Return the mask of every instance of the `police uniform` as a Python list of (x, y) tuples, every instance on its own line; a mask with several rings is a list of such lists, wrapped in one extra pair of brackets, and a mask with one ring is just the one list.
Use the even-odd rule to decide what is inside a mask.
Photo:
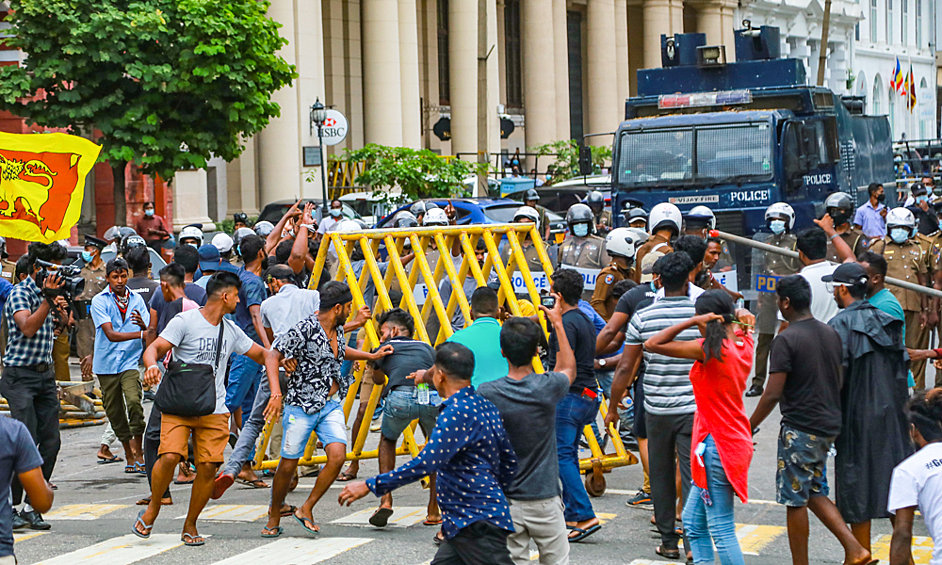
[(632, 272), (620, 269), (613, 260), (610, 265), (601, 270), (596, 280), (595, 288), (590, 302), (594, 309), (607, 321), (610, 319), (614, 312), (617, 301), (611, 294), (612, 287), (620, 281), (628, 279)]
[[(853, 252), (855, 258), (870, 248), (870, 240), (861, 230), (855, 227), (851, 227), (850, 229), (840, 234), (839, 235)], [(827, 246), (827, 260), (838, 264), (844, 262), (839, 256), (833, 242), (829, 240)]]
[[(633, 280), (639, 283), (648, 282), (653, 279), (650, 269), (659, 257), (674, 252), (669, 239), (657, 234), (652, 234), (636, 253), (636, 259)], [(643, 273), (647, 270), (647, 274)]]
[(603, 224), (606, 226), (605, 229), (606, 232), (611, 230), (615, 227), (612, 221), (612, 215), (610, 210), (604, 209), (596, 218), (596, 226)]
[[(770, 349), (778, 324), (778, 312), (775, 293), (758, 292), (758, 306), (756, 316), (757, 346), (755, 358), (755, 372), (752, 381), (752, 387), (763, 388), (767, 377)], [(757, 271), (763, 274), (782, 277), (797, 273), (801, 267), (799, 259), (755, 249), (753, 253), (752, 264), (758, 266)], [(795, 235), (788, 233), (777, 234), (758, 233), (754, 239), (773, 246), (788, 250), (795, 251), (797, 239)]]
[[(583, 237), (572, 235), (558, 249), (558, 264), (564, 267), (576, 268), (580, 270), (593, 270), (592, 275), (596, 277), (596, 285), (598, 285), (600, 276), (599, 272), (604, 266), (609, 264), (612, 260), (605, 249), (605, 239), (594, 235)], [(593, 288), (586, 288), (583, 293), (582, 298), (588, 301), (593, 299)]]
[[(895, 243), (889, 236), (872, 243), (870, 247), (873, 252), (882, 254), (887, 262), (887, 276), (915, 284), (919, 284), (919, 275), (928, 275), (926, 246), (930, 244), (928, 238), (907, 240), (903, 245)], [(920, 293), (889, 284), (889, 289), (900, 303), (904, 311), (906, 327), (906, 347), (914, 349), (927, 349), (929, 340), (930, 328), (920, 325), (920, 314), (922, 310), (922, 302)], [(911, 363), (911, 369), (918, 389), (925, 388), (925, 361)]]
[(102, 261), (98, 268), (92, 268), (88, 263), (83, 267), (80, 273), (85, 282), (84, 290), (76, 299), (76, 310), (78, 314), (75, 321), (76, 325), (76, 351), (80, 360), (93, 353), (95, 337), (95, 327), (88, 310), (92, 299), (109, 285), (106, 279), (106, 263)]
[[(544, 272), (544, 268), (536, 248), (535, 244), (526, 245), (521, 239), (521, 247), (525, 258), (527, 262), (527, 266), (530, 272), (535, 274)], [(506, 266), (512, 252), (509, 241), (501, 251), (500, 256), (501, 263)], [(547, 254), (553, 268), (557, 268), (554, 263), (554, 254), (549, 246), (547, 248)], [(525, 289), (518, 289), (517, 296), (529, 298), (529, 292)], [(508, 276), (512, 278), (514, 273), (520, 271), (515, 260), (513, 269), (507, 272)]]

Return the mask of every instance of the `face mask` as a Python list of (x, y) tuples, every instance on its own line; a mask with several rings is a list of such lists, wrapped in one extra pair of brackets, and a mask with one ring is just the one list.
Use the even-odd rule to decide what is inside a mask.
[(886, 200), (886, 196), (885, 193), (883, 194), (879, 194), (877, 197), (878, 202), (881, 203), (885, 201)]
[(772, 220), (770, 223), (770, 228), (773, 233), (777, 235), (784, 233), (786, 225), (785, 221), (779, 220)]
[(918, 204), (926, 203), (928, 200), (927, 196), (922, 195), (915, 198), (915, 202)]
[(196, 243), (188, 242), (187, 245), (189, 245), (193, 247), (194, 249), (198, 249), (198, 247)]
[(892, 228), (890, 235), (892, 240), (897, 243), (901, 244), (908, 240), (909, 236), (909, 230), (902, 228)]
[(90, 253), (86, 251), (84, 251), (80, 254), (82, 258), (85, 263), (91, 263), (93, 260), (93, 254)]
[(144, 214), (149, 217), (153, 216), (155, 212), (156, 211), (152, 209), (148, 209), (144, 211)]
[(835, 211), (831, 216), (835, 226), (839, 226), (845, 223), (849, 220), (849, 216), (846, 212), (842, 211)]
[(573, 226), (572, 230), (574, 235), (580, 237), (584, 237), (588, 235), (589, 228), (588, 224), (582, 223)]
[(329, 213), (330, 215), (331, 216), (335, 218), (340, 217), (342, 213), (342, 209), (330, 209)]

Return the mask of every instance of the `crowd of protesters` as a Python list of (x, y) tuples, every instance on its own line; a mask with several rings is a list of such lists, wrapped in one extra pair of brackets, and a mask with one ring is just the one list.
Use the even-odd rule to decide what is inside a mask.
[[(942, 358), (942, 349), (928, 349), (928, 333), (938, 321), (938, 301), (907, 289), (884, 287), (887, 275), (942, 289), (942, 238), (920, 232), (937, 218), (925, 210), (926, 186), (917, 185), (912, 207), (885, 211), (879, 185), (870, 187), (871, 201), (855, 211), (844, 196), (831, 197), (817, 226), (794, 233), (795, 212), (784, 202), (768, 207), (763, 241), (798, 253), (798, 260), (762, 255), (753, 267), (777, 278), (775, 290), (757, 301), (757, 317), (716, 276), (731, 263), (726, 243), (710, 234), (716, 218), (700, 206), (685, 216), (672, 204), (659, 204), (649, 213), (628, 212), (632, 227), (610, 229), (611, 219), (595, 213), (596, 196), (567, 214), (568, 238), (540, 257), (546, 220), (536, 191), (512, 219), (536, 228), (520, 234), (520, 248), (537, 276), (547, 258), (554, 269), (544, 299), (534, 305), (524, 291), (512, 309), (492, 273), (483, 272), (485, 287), (470, 273), (462, 289), (470, 307), (468, 321), (457, 307), (451, 332), (440, 332), (441, 319), (415, 319), (407, 308), (379, 308), (375, 280), (361, 285), (359, 309), (352, 289), (333, 275), (347, 262), (357, 278), (367, 268), (385, 274), (391, 263), (367, 260), (359, 248), (344, 259), (330, 254), (318, 280), (311, 280), (326, 234), (364, 230), (335, 200), (319, 224), (313, 204), (292, 206), (276, 226), (236, 214), (237, 230), (205, 240), (198, 226), (187, 226), (176, 240), (163, 219), (147, 213), (135, 235), (109, 230), (114, 243), (88, 236), (82, 254), (84, 291), (67, 301), (55, 269), (66, 257), (61, 245), (33, 244), (18, 269), (2, 312), (6, 341), (0, 390), (15, 420), (0, 419), (0, 481), (12, 481), (12, 495), (1, 502), (0, 557), (13, 553), (8, 528), (50, 529), (41, 514), (52, 505), (51, 477), (60, 446), (53, 347), (57, 337), (74, 326), (83, 379), (96, 380), (108, 422), (97, 457), (101, 464), (123, 462), (125, 473), (146, 476), (150, 492), (130, 530), (143, 539), (151, 536), (162, 507), (173, 504), (171, 484), (193, 484), (180, 540), (189, 547), (207, 543), (196, 523), (208, 500), (221, 498), (236, 481), (254, 488), (271, 488), (269, 518), (259, 535), (275, 539), (285, 533), (284, 517), (311, 534), (319, 531), (316, 508), (334, 481), (346, 482), (338, 501), (347, 505), (372, 493), (378, 499), (369, 524), (384, 528), (394, 514), (393, 490), (429, 477), (426, 525), (438, 527), (436, 563), (529, 563), (532, 541), (543, 564), (569, 564), (570, 546), (602, 530), (579, 470), (579, 453), (587, 426), (617, 434), (642, 460), (645, 482), (627, 506), (652, 511), (660, 557), (697, 563), (744, 564), (734, 517), (734, 498), (749, 502), (749, 471), (760, 426), (778, 406), (776, 501), (786, 507), (789, 545), (795, 565), (809, 564), (809, 508), (841, 543), (847, 565), (871, 564), (871, 520), (892, 519), (891, 565), (909, 564), (916, 509), (933, 538), (942, 537), (942, 393), (926, 387), (917, 363)], [(379, 475), (358, 481), (359, 463), (343, 468), (349, 445), (359, 436), (370, 396), (378, 397)], [(302, 505), (289, 504), (314, 433), (327, 459)], [(455, 224), (456, 210), (420, 205), (395, 217), (396, 228)], [(270, 486), (255, 471), (266, 422), (279, 428), (270, 455), (279, 461)], [(397, 443), (414, 420), (427, 443), (417, 456), (396, 467)], [(509, 245), (491, 259), (482, 239), (474, 249), (478, 269), (509, 258)], [(460, 258), (457, 246), (424, 251), (428, 265)], [(343, 404), (349, 394), (360, 398), (350, 440)], [(172, 251), (172, 261), (153, 275), (152, 251)], [(369, 349), (359, 328), (371, 323), (381, 343)], [(414, 255), (405, 247), (396, 256), (408, 271)], [(447, 276), (439, 289), (444, 302), (455, 290)], [(828, 454), (836, 448), (832, 486), (827, 477)], [(591, 266), (600, 273), (591, 287), (582, 271)], [(363, 371), (359, 389), (352, 388), (356, 365)], [(743, 397), (760, 397), (749, 415)], [(396, 306), (403, 288), (387, 288)], [(145, 419), (145, 400), (155, 401)], [(120, 442), (123, 459), (110, 448)]]

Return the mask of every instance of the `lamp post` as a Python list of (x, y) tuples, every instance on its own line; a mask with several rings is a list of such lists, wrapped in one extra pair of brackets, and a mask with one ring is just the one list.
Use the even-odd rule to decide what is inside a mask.
[(317, 127), (319, 146), (319, 150), (321, 153), (321, 166), (323, 205), (322, 218), (326, 218), (328, 214), (329, 204), (327, 196), (327, 178), (325, 162), (325, 156), (323, 148), (323, 126), (326, 120), (326, 107), (320, 102), (318, 97), (315, 102), (310, 111), (310, 122), (313, 130), (313, 126)]

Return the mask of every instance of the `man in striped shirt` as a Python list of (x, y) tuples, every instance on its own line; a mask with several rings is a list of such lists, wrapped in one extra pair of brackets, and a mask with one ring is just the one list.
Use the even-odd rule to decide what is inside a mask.
[[(659, 555), (676, 561), (679, 557), (679, 536), (675, 530), (676, 498), (675, 473), (676, 463), (675, 454), (679, 457), (683, 500), (687, 497), (691, 476), (690, 455), (695, 407), (694, 393), (688, 376), (694, 361), (668, 357), (644, 351), (644, 407), (646, 414), (650, 485), (657, 527), (661, 537), (661, 546), (656, 550)], [(685, 252), (675, 252), (658, 259), (658, 269), (665, 296), (650, 306), (636, 312), (628, 325), (625, 340), (625, 354), (635, 358), (641, 353), (645, 341), (660, 331), (695, 316), (695, 305), (687, 296), (690, 274), (694, 267), (693, 262)], [(701, 337), (699, 330), (693, 327), (679, 334), (676, 340), (694, 340)]]

